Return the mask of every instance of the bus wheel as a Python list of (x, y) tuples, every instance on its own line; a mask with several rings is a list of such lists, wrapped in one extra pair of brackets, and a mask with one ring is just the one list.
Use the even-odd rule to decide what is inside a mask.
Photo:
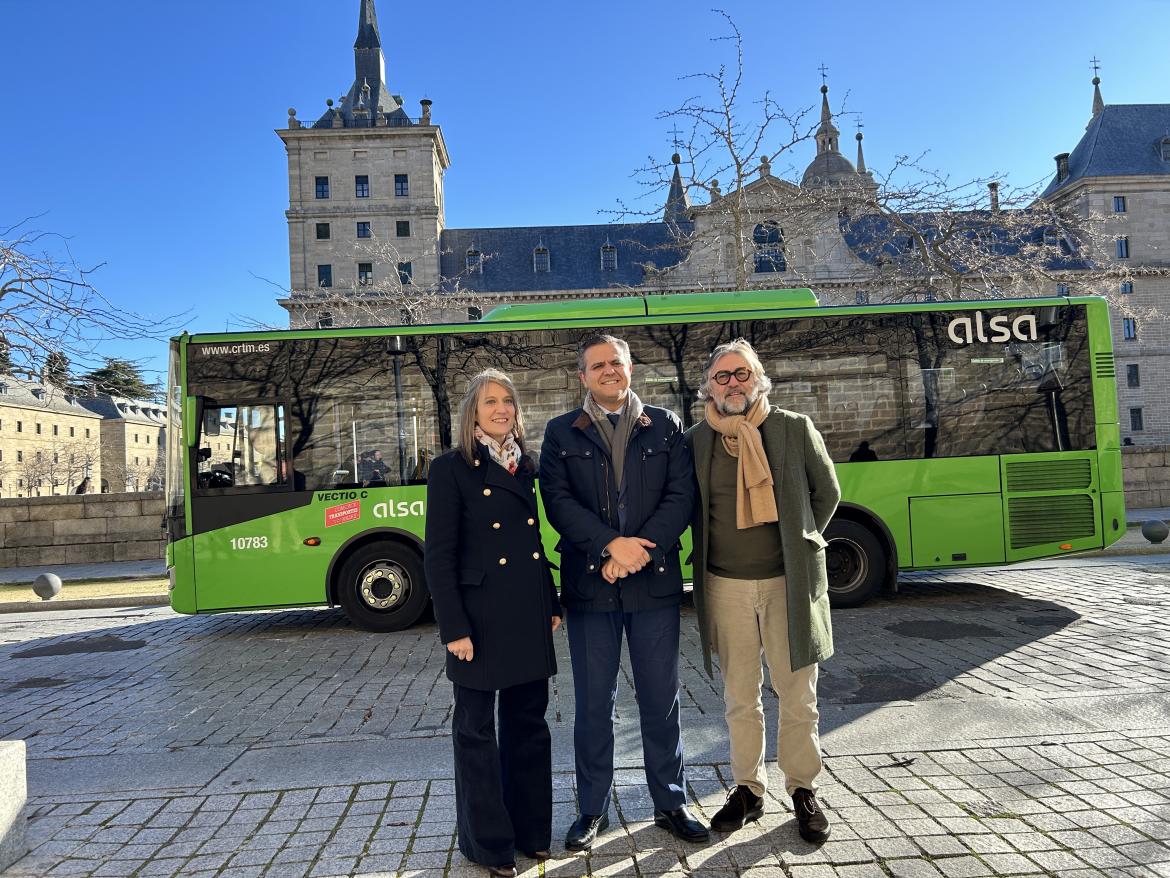
[(342, 565), (337, 589), (338, 601), (354, 625), (369, 631), (386, 632), (402, 630), (414, 624), (425, 611), (429, 598), (425, 583), (421, 558), (418, 553), (401, 544), (388, 541), (381, 541), (358, 548)]
[(827, 542), (826, 559), (830, 603), (835, 608), (846, 608), (859, 606), (869, 600), (880, 588), (887, 566), (887, 555), (881, 541), (865, 526), (849, 519), (833, 519), (824, 533)]

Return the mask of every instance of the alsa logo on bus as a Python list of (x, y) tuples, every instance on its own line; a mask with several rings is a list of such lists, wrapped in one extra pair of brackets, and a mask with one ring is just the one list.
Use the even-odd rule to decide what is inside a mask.
[(966, 345), (975, 342), (1006, 342), (1014, 339), (1020, 341), (1038, 341), (1036, 317), (1030, 314), (1022, 315), (1013, 320), (1007, 316), (996, 316), (986, 320), (982, 311), (976, 311), (973, 316), (956, 317), (947, 326), (948, 337), (957, 344)]
[(421, 500), (410, 501), (400, 500), (397, 501), (374, 503), (373, 510), (374, 517), (380, 519), (389, 518), (419, 516), (425, 516), (425, 502)]

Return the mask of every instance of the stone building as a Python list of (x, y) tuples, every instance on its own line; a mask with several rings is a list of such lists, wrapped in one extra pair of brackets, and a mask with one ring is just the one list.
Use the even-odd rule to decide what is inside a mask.
[(100, 449), (103, 475), (100, 483), (102, 492), (151, 491), (162, 490), (165, 470), (166, 412), (161, 404), (107, 395), (101, 395), (84, 401), (85, 405), (101, 417), (101, 436)]
[(0, 498), (47, 496), (73, 493), (87, 477), (92, 493), (161, 489), (165, 443), (165, 412), (159, 404), (99, 395), (89, 396), (41, 382), (10, 376), (0, 376)]
[[(905, 298), (932, 300), (933, 290), (915, 291), (912, 277), (891, 282), (891, 261), (915, 256), (886, 217), (865, 214), (865, 203), (879, 188), (865, 164), (861, 131), (856, 132), (856, 161), (845, 157), (824, 83), (815, 153), (797, 183), (776, 177), (765, 158), (752, 179), (722, 191), (715, 180), (703, 183), (707, 203), (691, 205), (677, 154), (662, 214), (642, 223), (500, 228), (447, 228), (443, 217), (443, 175), (450, 161), (440, 128), (431, 118), (431, 101), (421, 100), (419, 117), (408, 117), (403, 99), (389, 91), (373, 0), (360, 0), (354, 81), (339, 101), (313, 122), (303, 122), (290, 110), (287, 128), (278, 131), (288, 153), (289, 187), (290, 293), (280, 300), (293, 327), (477, 318), (498, 303), (641, 293), (810, 287), (824, 305), (865, 304)], [(1085, 136), (1072, 152), (1057, 157), (1058, 173), (1044, 195), (1055, 204), (1122, 212), (1133, 233), (1109, 244), (1116, 252), (1086, 252), (1062, 238), (1048, 242), (1051, 226), (1029, 227), (1025, 211), (1000, 211), (996, 187), (988, 193), (988, 208), (956, 213), (972, 240), (989, 242), (989, 253), (1052, 244), (1044, 272), (997, 286), (993, 259), (976, 289), (994, 294), (1033, 295), (1083, 291), (1075, 278), (1100, 262), (1126, 260), (1134, 279), (1107, 293), (1122, 306), (1114, 310), (1123, 435), (1138, 444), (1170, 441), (1170, 409), (1166, 397), (1169, 332), (1164, 318), (1167, 257), (1161, 246), (1170, 231), (1170, 105), (1104, 105), (1095, 77), (1093, 115)], [(399, 304), (409, 297), (425, 302), (421, 317)], [(938, 217), (920, 213), (913, 219), (929, 233)]]
[(1084, 135), (1071, 152), (1055, 155), (1056, 173), (1042, 196), (1054, 202), (1068, 204), (1080, 213), (1116, 214), (1119, 234), (1107, 252), (1093, 254), (1095, 259), (1128, 265), (1128, 278), (1118, 282), (1116, 289), (1094, 291), (1107, 294), (1115, 305), (1112, 314), (1122, 436), (1136, 444), (1170, 443), (1170, 237), (1170, 104), (1104, 104), (1099, 78), (1094, 76), (1092, 114)]

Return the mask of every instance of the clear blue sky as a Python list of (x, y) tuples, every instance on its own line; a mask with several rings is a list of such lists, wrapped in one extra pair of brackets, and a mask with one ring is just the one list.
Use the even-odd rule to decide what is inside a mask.
[[(0, 0), (6, 122), (0, 157), (6, 179), (0, 203), (0, 227), (37, 214), (35, 226), (67, 235), (80, 262), (106, 264), (96, 278), (102, 293), (122, 307), (159, 316), (191, 309), (185, 328), (196, 332), (240, 328), (239, 315), (284, 326), (272, 282), (288, 284), (285, 152), (273, 129), (285, 126), (288, 106), (313, 119), (352, 83), (358, 0), (205, 0), (199, 3)], [(671, 151), (670, 124), (654, 118), (695, 92), (683, 75), (713, 69), (729, 55), (709, 38), (725, 30), (706, 3), (658, 0), (586, 3), (412, 3), (378, 0), (389, 87), (416, 116), (420, 97), (430, 97), (453, 160), (446, 179), (447, 225), (455, 227), (605, 222), (616, 201), (640, 193), (631, 170)], [(1106, 103), (1170, 103), (1169, 3), (1158, 0), (1104, 4), (1097, 2), (766, 3), (731, 0), (723, 5), (744, 32), (748, 96), (770, 90), (787, 109), (817, 106), (821, 63), (827, 65), (834, 109), (848, 93), (847, 109), (863, 113), (867, 164), (879, 172), (897, 155), (930, 151), (926, 163), (961, 179), (1001, 173), (1018, 186), (1051, 174), (1054, 154), (1073, 148), (1091, 114), (1090, 57), (1099, 57)], [(149, 359), (152, 368), (164, 369), (165, 347), (110, 347), (108, 354)], [(852, 157), (854, 125), (841, 122), (843, 150)], [(811, 143), (796, 156), (798, 174), (814, 154)]]

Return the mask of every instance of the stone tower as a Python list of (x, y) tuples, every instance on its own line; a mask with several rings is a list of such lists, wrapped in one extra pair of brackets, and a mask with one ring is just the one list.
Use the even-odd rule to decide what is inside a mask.
[(444, 226), (443, 175), (450, 162), (440, 127), (432, 123), (430, 100), (419, 100), (419, 115), (411, 118), (403, 107), (403, 99), (389, 90), (374, 0), (360, 0), (358, 31), (354, 46), (355, 79), (338, 103), (328, 99), (326, 111), (315, 121), (301, 121), (290, 108), (287, 127), (277, 130), (288, 156), (290, 295), (279, 302), (288, 310), (292, 328), (329, 322), (338, 302), (361, 300), (364, 289), (384, 291), (397, 285), (435, 286), (439, 281), (438, 241)]

